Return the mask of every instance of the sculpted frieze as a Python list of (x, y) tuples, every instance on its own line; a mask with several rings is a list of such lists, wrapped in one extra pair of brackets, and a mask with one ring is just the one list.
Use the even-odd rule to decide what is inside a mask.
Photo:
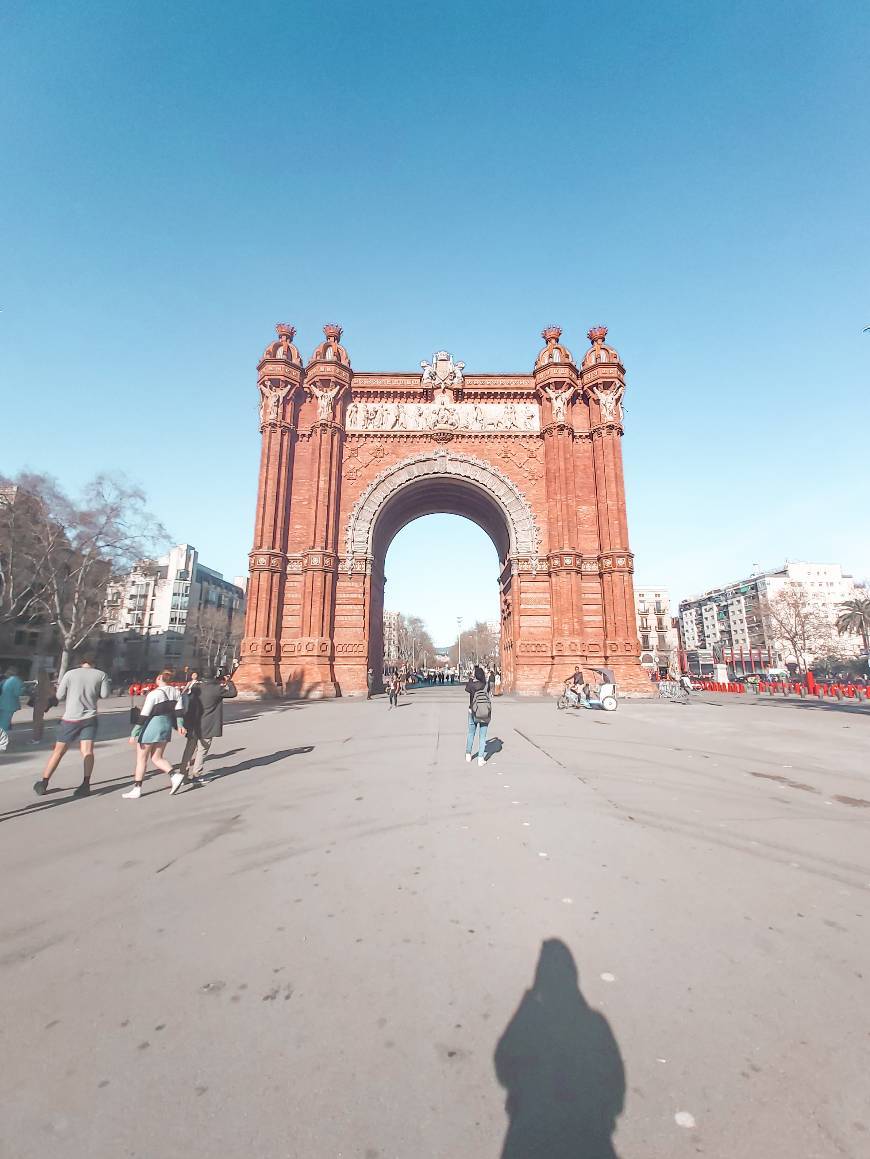
[(431, 402), (369, 402), (361, 400), (350, 402), (346, 417), (346, 427), (349, 432), (366, 433), (370, 432), (387, 433), (432, 432), (440, 430), (488, 433), (536, 433), (540, 431), (540, 416), (537, 404), (528, 402), (453, 402), (446, 391), (440, 391)]

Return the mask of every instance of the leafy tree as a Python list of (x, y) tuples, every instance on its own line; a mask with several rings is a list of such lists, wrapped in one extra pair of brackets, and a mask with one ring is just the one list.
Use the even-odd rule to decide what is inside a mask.
[(840, 605), (839, 612), (836, 622), (836, 629), (841, 634), (861, 635), (864, 653), (870, 653), (870, 597), (857, 597), (845, 601)]

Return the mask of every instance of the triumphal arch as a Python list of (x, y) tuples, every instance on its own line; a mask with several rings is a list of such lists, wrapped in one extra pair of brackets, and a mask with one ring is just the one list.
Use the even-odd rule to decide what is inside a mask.
[(500, 560), (501, 662), (505, 690), (528, 694), (552, 691), (575, 666), (610, 666), (626, 692), (649, 684), (639, 666), (621, 451), (624, 368), (602, 325), (588, 330), (589, 348), (576, 361), (557, 326), (547, 327), (531, 374), (474, 374), (446, 351), (438, 351), (415, 372), (354, 372), (338, 325), (324, 326), (325, 339), (305, 361), (294, 343), (295, 328), (281, 323), (258, 365), (262, 449), (245, 632), (237, 681), (244, 694), (322, 697), (365, 693), (368, 668), (380, 682), (383, 660), (384, 559), (394, 535), (411, 520), (432, 512), (458, 513), (476, 522), (491, 536)]

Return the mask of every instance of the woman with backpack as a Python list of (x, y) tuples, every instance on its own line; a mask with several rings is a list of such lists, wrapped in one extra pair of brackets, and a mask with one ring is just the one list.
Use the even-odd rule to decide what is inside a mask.
[(486, 676), (481, 666), (475, 666), (473, 676), (464, 687), (469, 696), (469, 710), (466, 755), (466, 761), (471, 762), (476, 732), (478, 735), (478, 765), (483, 766), (485, 762), (487, 732), (491, 717), (491, 701), (488, 690)]

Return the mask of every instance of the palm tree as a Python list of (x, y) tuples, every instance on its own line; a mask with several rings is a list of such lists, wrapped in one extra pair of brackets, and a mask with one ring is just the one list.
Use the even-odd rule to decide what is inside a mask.
[(860, 634), (865, 654), (870, 653), (870, 597), (857, 597), (845, 601), (840, 605), (836, 625), (839, 634)]

